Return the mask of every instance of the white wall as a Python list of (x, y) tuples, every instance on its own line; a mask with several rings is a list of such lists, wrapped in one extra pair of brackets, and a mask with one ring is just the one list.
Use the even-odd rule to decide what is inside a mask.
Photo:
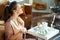
[(8, 1), (6, 0), (0, 0), (0, 4), (3, 4), (1, 3)]

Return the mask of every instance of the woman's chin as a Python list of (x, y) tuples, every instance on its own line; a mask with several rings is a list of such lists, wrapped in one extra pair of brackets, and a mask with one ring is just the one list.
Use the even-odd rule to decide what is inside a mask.
[(19, 15), (23, 14), (24, 13), (20, 13)]

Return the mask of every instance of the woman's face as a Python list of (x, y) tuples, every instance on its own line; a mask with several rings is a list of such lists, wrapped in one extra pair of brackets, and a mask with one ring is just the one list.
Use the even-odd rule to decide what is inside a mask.
[(17, 14), (19, 15), (23, 13), (23, 9), (21, 5), (19, 4), (17, 4), (17, 11), (18, 13)]

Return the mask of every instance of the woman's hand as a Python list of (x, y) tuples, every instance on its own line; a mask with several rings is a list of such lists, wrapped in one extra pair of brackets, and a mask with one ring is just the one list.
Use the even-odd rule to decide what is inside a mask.
[(27, 29), (23, 27), (21, 29), (22, 33), (26, 34), (27, 33)]
[(24, 26), (24, 20), (23, 22), (22, 18), (18, 17), (18, 21), (23, 28)]

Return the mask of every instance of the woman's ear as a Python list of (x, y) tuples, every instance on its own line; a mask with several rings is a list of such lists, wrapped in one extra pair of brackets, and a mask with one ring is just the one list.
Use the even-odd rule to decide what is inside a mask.
[(13, 13), (17, 13), (17, 11), (15, 10), (13, 10)]

